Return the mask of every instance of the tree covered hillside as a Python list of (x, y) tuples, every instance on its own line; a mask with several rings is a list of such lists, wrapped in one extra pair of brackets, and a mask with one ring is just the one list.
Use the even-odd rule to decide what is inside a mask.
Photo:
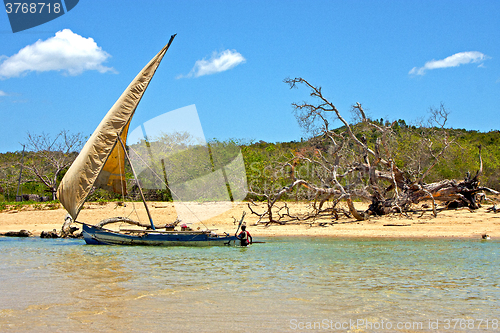
[[(478, 146), (482, 145), (483, 172), (480, 184), (500, 191), (500, 131), (493, 131), (485, 133), (460, 129), (446, 129), (447, 140), (451, 142), (425, 179), (426, 183), (446, 179), (463, 179), (468, 172), (475, 173), (479, 167)], [(331, 148), (321, 135), (310, 139), (290, 142), (270, 143), (261, 141), (239, 144), (244, 158), (248, 185), (253, 199), (263, 199), (256, 193), (269, 193), (289, 184), (290, 177), (290, 169), (286, 167), (287, 163), (293, 163), (297, 156), (318, 156), (318, 152), (327, 152)], [(439, 128), (408, 126), (404, 120), (399, 120), (393, 123), (393, 150), (394, 162), (398, 167), (408, 169), (413, 173), (418, 175), (443, 148), (443, 133)], [(48, 179), (53, 179), (56, 173), (57, 183), (63, 176), (65, 171), (49, 167), (46, 151), (26, 151), (24, 158), (24, 165), (20, 192), (47, 196), (52, 194), (53, 189), (42, 183), (34, 172), (27, 166), (32, 165), (45, 166), (41, 174)], [(17, 191), (19, 174), (21, 169), (22, 151), (16, 152), (0, 153), (0, 201), (14, 201)], [(295, 171), (302, 178), (310, 180), (325, 176), (314, 167), (311, 158), (309, 163), (305, 160), (295, 166)], [(373, 147), (380, 136), (376, 131), (361, 128), (361, 124), (355, 124), (355, 128), (360, 128), (356, 135), (366, 141), (369, 147)], [(307, 200), (313, 194), (303, 190), (299, 190), (285, 197)], [(74, 160), (76, 153), (51, 152), (57, 156), (69, 156)], [(151, 197), (163, 200), (171, 199), (170, 195), (160, 194)], [(98, 197), (112, 198), (113, 195), (97, 191)], [(387, 124), (382, 119), (374, 121), (382, 126)], [(225, 144), (220, 142), (213, 142), (212, 145)], [(131, 178), (132, 174), (128, 172), (126, 177)], [(334, 130), (340, 133), (344, 128)]]
[[(482, 156), (484, 167), (481, 183), (486, 186), (500, 191), (500, 131), (493, 131), (486, 133), (461, 129), (446, 129), (449, 140), (454, 140), (443, 154), (438, 163), (429, 173), (425, 180), (429, 183), (443, 179), (463, 179), (468, 172), (473, 173), (479, 168), (478, 146), (482, 145)], [(316, 151), (328, 151), (328, 145), (323, 142), (321, 137), (316, 137), (305, 141), (295, 142), (269, 143), (261, 141), (241, 146), (243, 154), (249, 185), (256, 193), (272, 189), (279, 189), (287, 184), (289, 173), (283, 166), (286, 162), (290, 162), (298, 155), (312, 154)], [(394, 152), (396, 166), (403, 167), (413, 164), (415, 173), (423, 169), (431, 156), (431, 152), (436, 153), (442, 149), (442, 144), (433, 144), (431, 148), (424, 139), (440, 142), (441, 134), (435, 133), (436, 128), (418, 128), (414, 126), (407, 126), (403, 120), (399, 120), (394, 128), (396, 145)], [(310, 179), (317, 177), (310, 164), (306, 162), (297, 167), (296, 170), (303, 178)], [(376, 133), (369, 131), (364, 132), (367, 141), (373, 145), (378, 137)]]

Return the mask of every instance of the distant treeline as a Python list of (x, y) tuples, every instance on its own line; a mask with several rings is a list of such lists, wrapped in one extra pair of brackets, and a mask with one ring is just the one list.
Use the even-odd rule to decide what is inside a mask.
[[(496, 130), (485, 133), (476, 131), (461, 129), (447, 129), (448, 141), (452, 142), (438, 163), (425, 178), (426, 183), (436, 182), (445, 179), (463, 180), (468, 172), (474, 175), (480, 167), (478, 146), (482, 145), (483, 174), (481, 178), (481, 185), (493, 189), (500, 190), (500, 131)], [(283, 163), (293, 160), (294, 155), (300, 154), (304, 156), (313, 154), (315, 150), (328, 153), (329, 149), (328, 140), (319, 137), (297, 142), (269, 143), (261, 141), (242, 146), (249, 186), (257, 192), (262, 193), (267, 189), (273, 188), (275, 191), (291, 183), (288, 178), (289, 168), (283, 168)], [(415, 160), (425, 160), (429, 157), (417, 155), (427, 155), (431, 152), (439, 152), (442, 147), (442, 137), (431, 137), (437, 133), (434, 128), (408, 126), (402, 119), (391, 125), (395, 133), (392, 154), (395, 164), (403, 170), (407, 164), (415, 164)], [(323, 175), (318, 175), (318, 168), (311, 167), (308, 163), (302, 162), (294, 167), (296, 173), (299, 173), (298, 177), (307, 180), (317, 179)], [(363, 136), (369, 147), (373, 148), (377, 139), (378, 132), (368, 130), (358, 134), (359, 138)], [(424, 138), (434, 143), (426, 150), (417, 150), (418, 144)], [(303, 194), (300, 199), (306, 199)], [(380, 120), (381, 125), (384, 120)]]
[[(445, 179), (463, 179), (467, 172), (474, 173), (479, 169), (478, 145), (482, 145), (483, 173), (481, 185), (500, 190), (500, 131), (481, 132), (461, 129), (447, 129), (448, 141), (452, 142), (436, 166), (425, 179), (426, 182), (433, 182)], [(254, 142), (229, 142), (240, 147), (245, 164), (248, 186), (253, 192), (262, 193), (280, 188), (289, 184), (289, 168), (285, 168), (286, 162), (292, 162), (297, 154), (307, 155), (319, 151), (324, 153), (329, 151), (328, 140), (319, 137), (290, 142), (270, 143), (262, 141)], [(430, 128), (424, 127), (409, 126), (401, 119), (391, 125), (395, 133), (392, 154), (395, 164), (402, 169), (406, 164), (418, 160), (418, 154), (431, 154), (440, 150), (443, 141), (442, 135)], [(14, 201), (18, 192), (18, 181), (21, 168), (22, 152), (0, 153), (0, 201)], [(23, 194), (35, 194), (45, 197), (50, 195), (50, 191), (28, 169), (24, 167), (19, 192)], [(310, 167), (302, 161), (300, 165), (295, 165), (294, 170), (304, 179), (310, 179), (323, 176), (317, 173), (318, 168)], [(150, 190), (145, 192), (151, 200), (171, 200), (170, 192), (163, 190)], [(379, 134), (375, 131), (366, 130), (358, 134), (370, 147), (374, 147)], [(44, 163), (41, 152), (25, 152), (24, 163)], [(117, 196), (98, 189), (89, 200), (106, 200), (117, 198)], [(427, 150), (418, 151), (414, 148), (424, 139), (431, 143)], [(295, 193), (296, 198), (307, 199), (305, 193)], [(128, 193), (133, 196), (136, 192), (131, 185)], [(223, 145), (227, 143), (215, 141), (209, 145)], [(59, 182), (64, 175), (64, 171), (57, 176)], [(47, 177), (51, 178), (51, 170), (47, 168)], [(127, 178), (132, 178), (131, 172), (127, 172)], [(388, 123), (381, 119), (380, 124)], [(253, 199), (260, 199), (254, 195)]]

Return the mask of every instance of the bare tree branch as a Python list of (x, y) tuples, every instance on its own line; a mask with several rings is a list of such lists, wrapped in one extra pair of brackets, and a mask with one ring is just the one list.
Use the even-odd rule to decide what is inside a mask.
[(51, 193), (54, 201), (56, 198), (56, 192), (59, 179), (62, 171), (69, 167), (76, 157), (76, 153), (81, 149), (83, 142), (83, 137), (81, 133), (71, 134), (64, 129), (53, 138), (48, 134), (44, 133), (37, 135), (31, 133), (27, 133), (26, 144), (27, 149), (32, 152), (31, 158), (27, 160), (26, 167), (36, 179), (46, 186)]

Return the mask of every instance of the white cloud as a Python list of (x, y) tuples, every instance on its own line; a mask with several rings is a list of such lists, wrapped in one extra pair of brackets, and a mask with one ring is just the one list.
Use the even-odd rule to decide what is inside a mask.
[(193, 77), (197, 77), (214, 74), (225, 71), (229, 70), (242, 63), (246, 62), (246, 60), (241, 54), (234, 50), (226, 50), (218, 53), (214, 52), (209, 60), (205, 60), (207, 59), (197, 60), (192, 70), (186, 75), (180, 75), (176, 78)]
[[(491, 58), (482, 53), (475, 51), (471, 51), (469, 52), (460, 52), (441, 60), (433, 60), (426, 62), (424, 66), (419, 68), (415, 67), (410, 70), (409, 74), (414, 75), (424, 75), (427, 70), (431, 70), (441, 68), (455, 67), (466, 64), (473, 63), (477, 63)], [(483, 65), (481, 63), (479, 66)]]
[(95, 70), (103, 73), (109, 71), (114, 71), (113, 68), (106, 67), (102, 65), (110, 56), (107, 52), (103, 51), (92, 38), (86, 38), (74, 33), (70, 29), (65, 29), (56, 33), (54, 37), (51, 37), (44, 41), (40, 40), (23, 48), (16, 54), (10, 57), (1, 56), (0, 61), (3, 60), (0, 64), (0, 78), (4, 79), (14, 77), (18, 77), (26, 73), (33, 71), (39, 72), (52, 71), (62, 71), (70, 75), (78, 75), (88, 70)]
[(1, 90), (0, 91), (0, 96), (8, 96), (8, 94)]

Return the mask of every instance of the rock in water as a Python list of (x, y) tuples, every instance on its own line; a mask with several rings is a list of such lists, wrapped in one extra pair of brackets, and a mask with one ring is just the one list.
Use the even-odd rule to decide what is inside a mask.
[(30, 231), (26, 230), (22, 229), (24, 230), (16, 231), (11, 231), (1, 234), (0, 235), (10, 237), (31, 237), (32, 235), (32, 233)]
[(56, 230), (55, 229), (52, 231), (42, 231), (40, 237), (43, 238), (59, 238), (59, 235), (58, 235)]

